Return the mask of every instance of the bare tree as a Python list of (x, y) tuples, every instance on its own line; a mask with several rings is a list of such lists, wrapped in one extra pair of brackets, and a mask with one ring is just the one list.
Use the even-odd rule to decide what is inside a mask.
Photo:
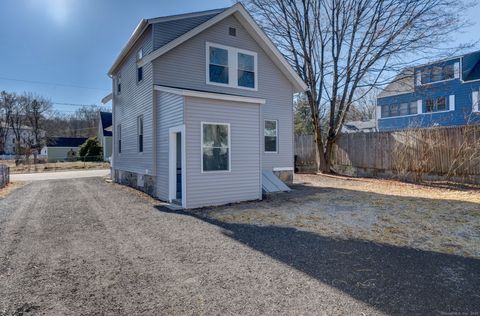
[(15, 101), (13, 104), (12, 110), (10, 118), (10, 127), (14, 135), (15, 139), (15, 153), (17, 162), (19, 161), (24, 149), (22, 145), (25, 143), (25, 135), (26, 111), (27, 105), (29, 101), (26, 95), (20, 96), (15, 96)]
[(5, 91), (1, 91), (0, 94), (0, 153), (4, 151), (7, 139), (8, 134), (10, 129), (10, 120), (16, 97), (15, 94), (12, 94)]
[(26, 119), (31, 129), (31, 136), (28, 141), (29, 146), (34, 156), (34, 163), (37, 164), (37, 157), (46, 140), (45, 136), (45, 132), (42, 128), (43, 123), (47, 112), (51, 111), (52, 107), (52, 103), (51, 101), (39, 96), (35, 96), (35, 97), (30, 94), (25, 95), (26, 99), (25, 110)]
[(379, 91), (378, 89), (368, 89), (371, 91), (365, 94), (364, 92), (365, 89), (358, 89), (358, 93), (364, 97), (359, 98), (354, 102), (351, 105), (349, 110), (346, 114), (345, 122), (352, 121), (366, 121), (371, 120), (376, 118), (376, 101)]
[[(307, 85), (309, 89), (306, 94), (310, 107), (316, 142), (319, 167), (322, 172), (331, 172), (332, 149), (351, 106), (363, 95), (357, 91), (362, 87), (367, 94), (370, 88), (384, 85), (391, 75), (410, 64), (426, 58), (438, 58), (442, 52), (439, 49), (453, 33), (466, 25), (464, 18), (460, 19), (460, 14), (473, 2), (466, 0), (275, 0), (243, 0), (246, 5)], [(324, 112), (327, 118), (327, 126), (323, 128), (321, 119)]]

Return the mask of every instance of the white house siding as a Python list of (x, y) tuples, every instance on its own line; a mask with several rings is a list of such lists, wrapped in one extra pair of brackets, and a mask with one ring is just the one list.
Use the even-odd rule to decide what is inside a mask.
[(169, 93), (155, 91), (157, 102), (156, 100), (157, 112), (157, 162), (156, 160), (157, 168), (157, 197), (162, 200), (168, 200), (169, 184), (169, 128), (182, 125), (184, 121), (183, 112), (184, 97)]
[[(276, 167), (293, 167), (293, 88), (290, 82), (274, 64), (269, 57), (251, 37), (241, 25), (235, 17), (231, 16), (223, 20), (153, 61), (154, 69), (153, 80), (155, 84), (239, 95), (257, 97), (266, 99), (266, 104), (262, 106), (262, 135), (263, 133), (263, 119), (278, 119), (279, 135), (278, 139), (279, 145), (277, 154), (263, 154), (262, 164), (263, 168), (269, 170)], [(258, 52), (258, 91), (224, 87), (206, 84), (206, 41)], [(236, 27), (238, 36), (234, 37), (228, 34), (229, 27)], [(260, 144), (262, 154), (263, 152), (263, 139)]]
[[(152, 31), (150, 27), (134, 46), (123, 62), (115, 75), (121, 74), (122, 90), (118, 95), (116, 89), (116, 84), (114, 84), (113, 103), (113, 129), (115, 137), (113, 167), (114, 169), (132, 172), (139, 174), (151, 174), (153, 167), (152, 139), (153, 134), (152, 119), (153, 86), (152, 69), (151, 62), (143, 66), (143, 81), (137, 84), (137, 76), (136, 55), (138, 50), (143, 46), (144, 56), (152, 51)], [(137, 118), (139, 115), (143, 115), (144, 125), (144, 147), (142, 153), (138, 153)], [(122, 152), (118, 155), (118, 140), (117, 127), (119, 123), (122, 127)]]
[[(259, 123), (261, 105), (256, 104), (185, 97), (186, 153), (186, 207), (191, 208), (257, 199), (261, 199), (261, 163), (259, 142), (260, 138), (260, 121)], [(201, 154), (201, 122), (230, 123), (230, 132), (231, 172), (201, 172), (202, 159)]]

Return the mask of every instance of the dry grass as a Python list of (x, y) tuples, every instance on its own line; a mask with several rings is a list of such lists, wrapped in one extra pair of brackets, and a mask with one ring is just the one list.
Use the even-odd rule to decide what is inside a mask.
[(35, 164), (26, 165), (22, 164), (18, 166), (15, 166), (15, 162), (12, 160), (0, 161), (1, 164), (5, 164), (10, 167), (10, 171), (12, 174), (17, 173), (30, 173), (47, 172), (58, 171), (77, 170), (86, 169), (90, 170), (95, 169), (103, 169), (111, 167), (108, 162), (83, 162), (79, 161), (71, 162), (61, 162), (51, 163)]
[(379, 180), (317, 175), (296, 175), (296, 181), (300, 183), (293, 186), (293, 192), (274, 195), (263, 201), (205, 209), (208, 215), (224, 221), (262, 225), (274, 225), (289, 226), (314, 232), (324, 236), (343, 239), (358, 239), (397, 246), (480, 258), (480, 192), (476, 190), (465, 190), (443, 189), (403, 183), (389, 180)]
[(2, 199), (6, 197), (7, 195), (11, 193), (15, 190), (25, 185), (26, 184), (25, 182), (17, 181), (16, 182), (12, 182), (10, 183), (5, 187), (0, 189), (0, 199)]

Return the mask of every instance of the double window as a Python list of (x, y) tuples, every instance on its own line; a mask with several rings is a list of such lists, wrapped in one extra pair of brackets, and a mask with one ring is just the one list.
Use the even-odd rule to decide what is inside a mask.
[(266, 153), (276, 153), (277, 151), (278, 127), (277, 129), (278, 124), (276, 120), (265, 120), (264, 123), (264, 149)]
[(144, 127), (143, 120), (143, 115), (141, 115), (137, 117), (137, 124), (138, 150), (139, 152), (143, 152), (143, 125)]
[(257, 54), (253, 52), (217, 44), (207, 43), (207, 83), (210, 84), (246, 89), (257, 90), (258, 86), (257, 59)]
[(201, 122), (201, 131), (202, 145), (201, 149), (202, 153), (202, 172), (217, 171), (230, 171), (230, 125), (225, 123), (211, 123)]
[(421, 72), (421, 84), (427, 84), (445, 80), (454, 79), (455, 77), (455, 64), (447, 64), (443, 65), (435, 65), (427, 68), (423, 68), (420, 72)]
[(394, 117), (418, 114), (417, 101), (413, 101), (411, 102), (406, 102), (387, 105), (382, 106), (381, 109), (381, 118)]
[(439, 97), (427, 99), (425, 103), (425, 112), (427, 113), (445, 111), (448, 109), (447, 106), (447, 98), (444, 96), (439, 96)]

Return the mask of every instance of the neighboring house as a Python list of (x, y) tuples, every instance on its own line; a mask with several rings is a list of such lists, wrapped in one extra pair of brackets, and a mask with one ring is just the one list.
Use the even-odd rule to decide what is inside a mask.
[[(12, 128), (9, 128), (6, 135), (5, 139), (5, 143), (3, 148), (3, 152), (0, 152), (0, 154), (12, 155), (16, 154), (16, 138)], [(34, 136), (32, 132), (32, 128), (28, 126), (23, 126), (20, 130), (20, 138), (21, 136), (20, 143), (21, 147), (25, 147), (29, 143), (33, 143), (34, 139)], [(43, 131), (40, 132), (44, 135), (46, 133)]]
[(114, 137), (112, 170), (114, 181), (134, 186), (162, 200), (178, 202), (186, 209), (262, 198), (262, 185), (281, 182), (271, 173), (291, 182), (294, 167), (293, 138), (293, 94), (305, 90), (306, 86), (240, 3), (229, 8), (142, 20), (109, 71), (114, 87), (113, 95), (107, 96), (102, 102), (112, 99)]
[(479, 98), (480, 82), (480, 51), (404, 70), (379, 95), (377, 101), (377, 109), (378, 127), (380, 131), (410, 128), (475, 124), (480, 124)]
[(97, 138), (103, 148), (103, 157), (104, 161), (109, 161), (112, 154), (112, 113), (108, 112), (103, 112), (99, 111), (99, 124), (97, 134)]
[(43, 147), (41, 151), (41, 155), (45, 157), (48, 162), (64, 161), (73, 160), (71, 161), (77, 160), (79, 148), (88, 138), (62, 137), (54, 137), (48, 139), (46, 146)]
[(342, 133), (361, 133), (376, 132), (377, 130), (377, 123), (376, 119), (370, 119), (372, 120), (364, 121), (355, 121), (345, 122), (342, 128)]

